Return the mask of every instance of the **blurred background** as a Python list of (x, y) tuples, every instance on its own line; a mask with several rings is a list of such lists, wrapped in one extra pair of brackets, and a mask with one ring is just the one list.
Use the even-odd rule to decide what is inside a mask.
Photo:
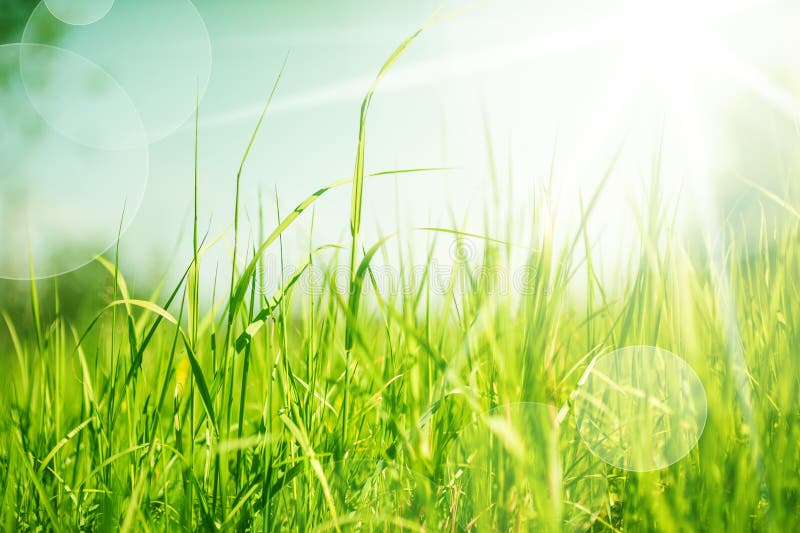
[[(284, 61), (286, 67), (242, 175), (242, 252), (253, 248), (261, 216), (267, 229), (316, 188), (353, 174), (361, 100), (384, 61), (402, 41), (435, 16), (378, 87), (367, 126), (367, 172), (445, 166), (447, 170), (368, 179), (365, 191), (365, 243), (397, 229), (436, 225), (485, 234), (511, 225), (510, 236), (522, 239), (534, 222), (534, 194), (552, 194), (556, 236), (566, 240), (578, 229), (581, 211), (614, 163), (590, 223), (591, 244), (609, 278), (637, 247), (638, 223), (656, 201), (676, 229), (704, 240), (720, 239), (722, 221), (738, 220), (746, 237), (756, 238), (764, 224), (780, 224), (797, 193), (800, 74), (793, 51), (800, 49), (800, 6), (796, 2), (755, 0), (558, 2), (504, 0), (373, 2), (365, 0), (275, 2), (190, 0), (0, 0), (0, 279), (0, 307), (24, 312), (29, 277), (45, 278), (41, 290), (52, 291), (55, 277), (75, 309), (104, 295), (96, 281), (106, 275), (90, 261), (100, 253), (113, 258), (117, 235), (121, 234), (120, 263), (131, 285), (146, 290), (180, 275), (191, 260), (196, 105), (199, 109), (199, 233), (221, 239), (204, 260), (207, 284), (225, 273), (230, 257), (236, 172), (249, 138)], [(307, 252), (310, 243), (347, 242), (351, 191), (345, 186), (326, 195), (283, 239), (289, 261)], [(421, 253), (428, 244), (428, 237), (409, 235), (403, 243)], [(447, 262), (449, 246), (445, 242), (440, 259)]]

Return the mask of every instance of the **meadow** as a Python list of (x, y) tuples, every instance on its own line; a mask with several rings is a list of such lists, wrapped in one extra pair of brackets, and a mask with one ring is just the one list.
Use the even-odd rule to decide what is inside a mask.
[[(447, 170), (422, 168), (365, 174), (368, 111), (377, 85), (417, 35), (413, 35), (390, 56), (362, 103), (354, 176), (321, 187), (288, 213), (264, 205), (257, 227), (246, 228), (238, 206), (250, 148), (268, 114), (269, 100), (230, 184), (237, 190), (230, 276), (201, 284), (204, 256), (222, 237), (204, 234), (195, 214), (192, 257), (179, 283), (147, 292), (128, 288), (119, 247), (91, 265), (103, 303), (76, 316), (64, 311), (57, 278), (29, 282), (26, 305), (2, 313), (5, 378), (0, 415), (0, 521), (4, 530), (445, 531), (792, 531), (800, 527), (800, 360), (800, 214), (790, 199), (798, 176), (787, 175), (782, 193), (752, 187), (766, 209), (786, 213), (785, 223), (773, 224), (765, 214), (754, 241), (734, 217), (704, 241), (678, 231), (655, 186), (636, 217), (639, 239), (610, 290), (596, 270), (588, 232), (603, 186), (582, 204), (580, 229), (564, 244), (556, 244), (547, 186), (531, 201), (528, 239), (515, 236), (516, 220), (487, 223), (483, 234), (467, 233), (458, 226), (421, 228), (366, 243), (360, 223), (370, 181)], [(624, 448), (622, 464), (612, 464), (593, 453), (582, 416), (595, 404), (616, 405), (616, 416), (647, 425), (609, 397), (615, 390), (627, 398), (658, 393), (621, 385), (587, 401), (585, 384), (594, 360), (631, 346), (650, 346), (676, 354), (695, 371), (703, 390), (700, 427), (661, 427), (632, 441), (658, 448), (683, 431), (698, 433), (681, 450), (629, 459), (644, 450)], [(330, 189), (351, 187), (350, 241), (310, 248), (291, 277), (267, 280), (264, 265), (268, 251), (283, 260), (282, 235), (299, 217), (307, 217)], [(473, 250), (456, 258), (444, 284), (430, 268), (431, 253), (421, 257), (401, 242), (421, 236)], [(385, 288), (375, 264), (392, 251), (395, 287)], [(512, 271), (505, 291), (491, 273)], [(248, 232), (259, 237), (246, 253), (242, 245)], [(525, 261), (512, 267), (510, 256), (522, 253)], [(585, 289), (582, 298), (571, 288), (579, 280)], [(612, 174), (614, 162), (597, 173)]]

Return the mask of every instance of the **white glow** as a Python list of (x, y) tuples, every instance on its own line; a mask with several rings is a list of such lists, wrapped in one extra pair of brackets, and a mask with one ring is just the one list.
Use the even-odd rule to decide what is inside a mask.
[[(485, 107), (501, 174), (512, 173), (520, 187), (540, 186), (556, 144), (555, 192), (560, 194), (558, 230), (569, 236), (581, 217), (577, 203), (591, 194), (620, 146), (625, 146), (590, 225), (598, 231), (597, 250), (613, 255), (638, 241), (628, 204), (639, 202), (654, 173), (653, 163), (661, 149), (660, 187), (664, 204), (681, 201), (681, 213), (705, 210), (713, 203), (711, 180), (726, 158), (723, 140), (716, 138), (727, 125), (718, 121), (729, 108), (765, 103), (791, 117), (800, 117), (800, 104), (792, 91), (774, 79), (773, 61), (779, 65), (791, 53), (763, 32), (775, 31), (795, 42), (775, 21), (789, 19), (799, 11), (789, 1), (703, 0), (622, 0), (584, 16), (578, 1), (553, 4), (539, 3), (525, 11), (521, 1), (487, 2), (488, 12), (454, 18), (443, 26), (427, 29), (419, 41), (450, 31), (454, 44), (419, 55), (416, 42), (380, 85), (371, 117), (370, 135), (379, 141), (370, 144), (369, 163), (377, 169), (406, 158), (414, 166), (413, 156), (434, 154), (431, 164), (458, 167), (480, 184), (458, 180), (457, 195), (432, 199), (430, 204), (476, 205), (487, 195), (465, 198), (472, 191), (488, 189), (485, 140), (480, 108)], [(363, 76), (277, 95), (270, 112), (296, 112), (338, 104), (357, 105), (374, 76), (374, 71), (365, 71)], [(253, 119), (263, 107), (261, 103), (201, 119), (206, 126)], [(500, 31), (474, 39), (503, 13), (516, 21), (516, 31)], [(435, 134), (424, 136), (417, 129), (436, 130), (445, 122), (442, 148), (429, 148), (439, 140)], [(523, 210), (531, 196), (523, 189), (513, 210)], [(563, 11), (563, 17), (551, 17), (558, 23), (539, 23), (540, 17)], [(397, 124), (413, 124), (407, 136)], [(531, 21), (531, 31), (522, 30), (524, 21)], [(446, 161), (434, 159), (439, 153), (447, 153)]]

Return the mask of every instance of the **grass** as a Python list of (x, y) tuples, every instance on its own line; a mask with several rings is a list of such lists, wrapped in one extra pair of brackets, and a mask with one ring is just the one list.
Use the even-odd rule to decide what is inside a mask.
[[(271, 227), (260, 216), (259, 238), (246, 257), (232, 256), (232, 279), (204, 287), (199, 283), (204, 253), (219, 240), (200, 236), (195, 213), (192, 259), (176, 287), (143, 296), (129, 290), (119, 266), (125, 258), (98, 259), (109, 301), (92, 315), (66, 318), (56, 280), (30, 283), (30, 315), (3, 313), (7, 376), (0, 414), (0, 520), (5, 530), (175, 530), (676, 531), (791, 531), (800, 527), (800, 359), (800, 219), (771, 228), (766, 222), (756, 242), (745, 242), (737, 222), (725, 222), (721, 265), (676, 232), (654, 193), (639, 216), (640, 246), (616, 275), (621, 286), (612, 291), (596, 272), (587, 230), (601, 190), (583, 206), (581, 230), (564, 246), (555, 246), (546, 192), (530, 205), (535, 223), (526, 239), (513, 236), (510, 218), (478, 235), (464, 233), (457, 225), (389, 235), (374, 243), (362, 243), (360, 224), (365, 185), (370, 179), (443, 169), (410, 169), (366, 175), (364, 164), (368, 107), (378, 83), (414, 37), (392, 54), (363, 102), (354, 176), (319, 189)], [(679, 462), (652, 472), (631, 472), (597, 460), (578, 436), (573, 399), (592, 359), (633, 344), (657, 346), (680, 355), (696, 371), (705, 388), (709, 417), (699, 443)], [(310, 249), (302, 267), (273, 293), (264, 293), (264, 252), (281, 246), (283, 231), (332, 188), (352, 185), (351, 242)], [(471, 243), (481, 254), (458, 259), (446, 285), (436, 279), (429, 262), (405, 253), (397, 263), (399, 290), (381, 290), (374, 259), (404, 238), (422, 236)], [(510, 255), (525, 253), (521, 290), (501, 291), (490, 274), (508, 268)], [(235, 243), (240, 244), (238, 198), (251, 138), (236, 177)], [(307, 290), (299, 280), (312, 269), (322, 273), (318, 291)], [(344, 290), (335, 278), (341, 252), (350, 278)], [(586, 276), (586, 298), (576, 299), (571, 288), (579, 275)], [(786, 199), (764, 194), (764, 200), (797, 215)], [(746, 368), (738, 368), (729, 354), (741, 350)], [(39, 299), (42, 285), (51, 297)]]

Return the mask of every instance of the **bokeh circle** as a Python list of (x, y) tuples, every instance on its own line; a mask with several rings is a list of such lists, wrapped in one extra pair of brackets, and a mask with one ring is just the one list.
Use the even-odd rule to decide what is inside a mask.
[(687, 362), (672, 352), (652, 346), (630, 346), (597, 357), (589, 366), (572, 397), (575, 421), (581, 438), (592, 452), (608, 464), (629, 471), (645, 472), (665, 468), (684, 458), (696, 445), (704, 429), (707, 417), (707, 400), (704, 387), (699, 377)]
[[(102, 68), (72, 52), (50, 46), (18, 44), (0, 45), (0, 119), (5, 125), (0, 130), (0, 243), (0, 279), (23, 279), (51, 277), (77, 269), (109, 249), (134, 217), (143, 198), (149, 167), (148, 144), (144, 140), (144, 130), (132, 104), (124, 92)], [(116, 146), (113, 138), (103, 147), (93, 146), (100, 130), (110, 137), (118, 134), (126, 137), (128, 146)], [(126, 130), (113, 126), (114, 116), (124, 122)], [(26, 69), (19, 68), (22, 59), (26, 62)], [(37, 95), (34, 104), (31, 94)]]
[[(115, 0), (107, 14), (93, 23), (79, 26), (67, 25), (54, 14), (43, 1), (32, 11), (21, 38), (24, 43), (56, 46), (75, 53), (102, 67), (129, 95), (144, 125), (147, 141), (151, 143), (167, 137), (181, 127), (194, 114), (197, 98), (202, 99), (210, 79), (212, 59), (211, 41), (204, 20), (192, 2), (188, 0)], [(59, 129), (64, 129), (60, 117), (61, 109), (41, 108), (40, 112)], [(103, 137), (90, 135), (89, 140), (105, 146)], [(22, 66), (23, 73), (31, 67), (23, 57)], [(75, 140), (86, 143), (87, 139), (81, 138)], [(38, 103), (35, 92), (31, 98)]]
[(55, 17), (66, 24), (75, 25), (87, 25), (96, 22), (104, 17), (111, 9), (115, 0), (44, 0), (48, 10)]
[(19, 72), (29, 103), (49, 126), (68, 139), (90, 148), (102, 150), (123, 150), (140, 148), (148, 144), (147, 135), (137, 108), (125, 90), (114, 77), (97, 64), (75, 52), (51, 45), (23, 44), (19, 48)]

